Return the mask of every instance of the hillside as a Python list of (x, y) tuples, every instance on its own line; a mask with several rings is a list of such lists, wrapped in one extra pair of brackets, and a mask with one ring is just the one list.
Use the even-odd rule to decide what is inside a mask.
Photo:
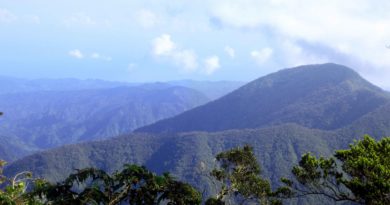
[(205, 81), (185, 80), (182, 80), (178, 81), (172, 81), (166, 82), (173, 85), (174, 85), (186, 87), (194, 89), (203, 93), (210, 99), (213, 100), (217, 99), (231, 92), (244, 85), (245, 84), (244, 82), (236, 81)]
[[(4, 94), (0, 96), (0, 108), (5, 114), (0, 119), (0, 133), (8, 138), (8, 142), (22, 145), (15, 152), (19, 156), (23, 156), (26, 150), (45, 149), (78, 142), (105, 138), (129, 132), (138, 127), (178, 114), (208, 101), (207, 97), (192, 89), (161, 84), (159, 85), (148, 85), (133, 87), (121, 87), (105, 89), (63, 91), (46, 91)], [(3, 154), (0, 158), (6, 158)]]
[(65, 146), (35, 154), (16, 161), (6, 168), (6, 173), (11, 175), (23, 170), (31, 170), (38, 176), (54, 181), (61, 180), (75, 169), (94, 166), (111, 172), (121, 168), (122, 164), (131, 163), (142, 165), (158, 173), (168, 171), (177, 177), (194, 185), (200, 190), (204, 190), (209, 193), (214, 191), (207, 173), (215, 166), (214, 157), (217, 153), (238, 146), (249, 144), (253, 146), (256, 156), (263, 167), (264, 175), (270, 178), (274, 186), (278, 185), (280, 176), (290, 176), (290, 170), (303, 153), (310, 152), (320, 155), (330, 155), (334, 150), (347, 148), (348, 144), (368, 133), (378, 139), (384, 136), (390, 136), (390, 101), (387, 93), (363, 79), (351, 69), (336, 64), (324, 64), (322, 65), (312, 65), (283, 70), (256, 80), (217, 100), (195, 108), (177, 116), (140, 129), (133, 133), (106, 140)]
[[(292, 165), (304, 152), (309, 151), (328, 155), (337, 146), (336, 137), (329, 132), (304, 128), (293, 124), (279, 126), (259, 129), (233, 130), (213, 133), (199, 132), (172, 134), (159, 134), (137, 133), (97, 142), (70, 145), (32, 155), (12, 163), (7, 169), (6, 173), (15, 173), (21, 170), (32, 170), (36, 176), (41, 176), (54, 181), (62, 179), (66, 174), (70, 173), (75, 169), (91, 166), (102, 168), (111, 172), (121, 167), (125, 163), (132, 163), (145, 165), (150, 169), (159, 173), (170, 170), (174, 175), (199, 186), (204, 185), (208, 172), (214, 167), (213, 160), (216, 153), (241, 145), (250, 144), (254, 146), (256, 155), (263, 165), (265, 174), (275, 181), (281, 176), (289, 174), (289, 169)], [(206, 163), (207, 170), (201, 170), (200, 163)]]
[[(166, 134), (136, 133), (97, 142), (92, 142), (66, 146), (28, 156), (11, 164), (6, 170), (6, 174), (11, 175), (23, 170), (32, 170), (37, 177), (43, 177), (53, 181), (61, 180), (76, 169), (87, 167), (97, 167), (112, 172), (120, 168), (124, 163), (132, 163), (145, 166), (153, 171), (160, 173), (168, 171), (181, 180), (189, 182), (200, 190), (204, 190), (208, 193), (213, 193), (213, 187), (208, 174), (215, 165), (214, 156), (218, 153), (231, 148), (248, 144), (253, 146), (257, 158), (262, 166), (264, 176), (270, 178), (274, 187), (278, 187), (280, 177), (290, 176), (291, 168), (304, 153), (311, 152), (318, 155), (329, 156), (334, 150), (347, 148), (347, 145), (355, 139), (359, 139), (363, 136), (355, 136), (345, 130), (333, 131), (325, 131), (305, 128), (294, 123), (258, 129), (231, 130), (211, 133), (205, 132), (195, 132), (172, 134)], [(363, 126), (360, 130), (373, 136)]]
[(200, 131), (218, 131), (231, 129), (256, 128), (287, 123), (296, 123), (309, 128), (332, 130), (348, 125), (364, 115), (389, 102), (389, 94), (360, 77), (355, 71), (344, 66), (329, 63), (327, 64), (302, 66), (280, 71), (255, 80), (227, 95), (219, 99), (176, 116), (136, 130), (140, 132), (177, 132)]

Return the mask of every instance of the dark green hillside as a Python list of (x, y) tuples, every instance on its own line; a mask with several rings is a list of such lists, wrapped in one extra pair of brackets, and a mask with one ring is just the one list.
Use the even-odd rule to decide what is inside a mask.
[[(347, 148), (349, 143), (368, 134), (378, 139), (384, 136), (390, 136), (390, 105), (389, 94), (370, 84), (353, 71), (343, 66), (332, 64), (325, 64), (298, 67), (281, 71), (256, 80), (217, 100), (194, 109), (167, 120), (163, 120), (153, 125), (142, 128), (132, 134), (101, 141), (66, 146), (32, 155), (10, 164), (5, 171), (11, 175), (23, 170), (31, 170), (37, 175), (53, 181), (61, 180), (75, 169), (87, 167), (97, 167), (111, 172), (120, 169), (123, 164), (130, 163), (145, 165), (149, 169), (159, 173), (169, 171), (179, 178), (196, 186), (201, 190), (213, 191), (208, 174), (215, 164), (214, 155), (228, 149), (246, 144), (252, 145), (256, 155), (263, 167), (265, 176), (271, 179), (273, 185), (278, 185), (280, 177), (289, 175), (291, 170), (303, 153), (310, 152), (323, 155), (330, 155), (335, 150)], [(98, 118), (107, 114), (93, 116), (91, 123), (105, 125), (107, 118)], [(161, 102), (168, 96), (163, 94), (156, 98)], [(115, 99), (115, 93), (109, 99)], [(205, 131), (223, 130), (214, 132)], [(177, 92), (178, 96), (184, 95)], [(203, 132), (192, 130), (204, 130)], [(150, 131), (145, 133), (140, 131)]]
[(390, 136), (390, 103), (389, 103), (382, 106), (370, 113), (355, 121), (355, 122), (348, 126), (339, 130), (339, 133), (344, 133), (349, 134), (352, 136), (363, 136), (364, 134), (368, 134), (379, 137), (386, 136)]
[(232, 129), (255, 128), (286, 123), (296, 123), (306, 127), (329, 130), (340, 128), (350, 124), (364, 115), (389, 102), (389, 94), (360, 77), (357, 73), (346, 67), (335, 64), (323, 64), (319, 65), (309, 65), (283, 70), (258, 79), (219, 99), (169, 119), (163, 120), (149, 126), (136, 130), (142, 132), (176, 132), (199, 131), (216, 131)]
[[(0, 95), (0, 107), (5, 114), (0, 120), (0, 134), (6, 136), (13, 136), (8, 140), (12, 143), (16, 143), (24, 144), (31, 149), (44, 149), (67, 144), (90, 140), (106, 138), (129, 132), (137, 128), (164, 118), (169, 117), (209, 101), (204, 95), (192, 89), (175, 86), (156, 86), (121, 87), (108, 89), (69, 91), (48, 91), (21, 93), (7, 94)], [(26, 149), (20, 150), (15, 151), (15, 153), (21, 153), (16, 156), (24, 156)], [(0, 158), (6, 158), (3, 154)]]
[(309, 151), (329, 155), (334, 148), (339, 148), (334, 133), (324, 131), (308, 129), (294, 124), (258, 129), (236, 130), (212, 133), (199, 132), (178, 134), (152, 134), (136, 133), (103, 141), (66, 146), (32, 155), (12, 163), (5, 171), (9, 174), (24, 170), (32, 170), (36, 176), (41, 176), (53, 181), (61, 180), (75, 169), (93, 166), (109, 171), (113, 171), (119, 168), (125, 163), (133, 163), (145, 166), (153, 171), (160, 172), (169, 171), (180, 178), (198, 186), (208, 184), (207, 174), (214, 166), (213, 157), (220, 152), (238, 146), (249, 144), (254, 146), (256, 155), (263, 166), (265, 175), (270, 177), (276, 183), (281, 176), (289, 174), (289, 170), (304, 152)]

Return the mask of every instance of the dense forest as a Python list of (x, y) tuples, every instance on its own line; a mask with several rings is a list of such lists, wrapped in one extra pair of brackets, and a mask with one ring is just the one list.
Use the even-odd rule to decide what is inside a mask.
[[(139, 128), (134, 131), (102, 140), (89, 141), (91, 136), (103, 136), (99, 130), (130, 129), (127, 125), (111, 125), (118, 123), (118, 113), (126, 119), (133, 117), (136, 111), (124, 110), (122, 106), (136, 100), (141, 107), (151, 96), (150, 104), (154, 109), (140, 111), (139, 115), (155, 114), (167, 109), (161, 103), (175, 109), (184, 104), (191, 106), (202, 101), (205, 95), (192, 89), (158, 84), (143, 86), (133, 89), (124, 87), (82, 91), (64, 91), (63, 93), (84, 93), (82, 100), (93, 103), (76, 113), (74, 121), (81, 120), (79, 124), (85, 128), (80, 131), (68, 127), (58, 130), (62, 140), (70, 139), (78, 141), (76, 133), (85, 135), (85, 141), (38, 152), (10, 163), (2, 168), (4, 197), (11, 201), (26, 200), (30, 203), (65, 204), (107, 204), (120, 202), (138, 204), (197, 204), (201, 203), (214, 204), (322, 204), (344, 203), (377, 204), (388, 199), (388, 138), (382, 138), (390, 135), (390, 94), (366, 81), (354, 71), (344, 66), (329, 63), (327, 64), (301, 66), (291, 69), (286, 69), (257, 79), (222, 97), (176, 115)], [(7, 156), (23, 153), (23, 149), (14, 149), (19, 144), (12, 144), (12, 135), (0, 136), (4, 140), (0, 148), (0, 154)], [(53, 115), (62, 108), (55, 103), (41, 104), (42, 111), (50, 110)], [(11, 93), (3, 96), (30, 97), (33, 93), (19, 94)], [(91, 118), (84, 118), (85, 110), (91, 110)], [(359, 141), (353, 141), (366, 134), (370, 135)], [(53, 95), (47, 102), (61, 97)], [(73, 110), (80, 101), (76, 100), (73, 108), (64, 110)], [(42, 112), (38, 115), (28, 115), (33, 117), (46, 115)], [(41, 135), (32, 130), (33, 137)], [(163, 99), (173, 99), (170, 104)], [(2, 124), (5, 129), (13, 126)], [(64, 95), (71, 101), (72, 95)], [(23, 118), (16, 121), (21, 125)], [(35, 123), (30, 123), (24, 130)], [(40, 129), (41, 134), (47, 129)]]
[(390, 163), (389, 159), (390, 151), (390, 138), (384, 138), (378, 141), (367, 135), (362, 139), (351, 144), (349, 149), (336, 151), (332, 157), (317, 157), (309, 153), (304, 154), (297, 165), (292, 168), (293, 178), (280, 178), (284, 185), (272, 189), (269, 179), (263, 177), (261, 167), (257, 162), (251, 146), (238, 147), (219, 153), (216, 157), (216, 167), (209, 174), (217, 190), (217, 194), (213, 196), (204, 196), (201, 192), (185, 182), (178, 181), (168, 173), (157, 175), (143, 167), (135, 165), (124, 165), (123, 169), (110, 174), (102, 170), (91, 168), (86, 168), (69, 175), (64, 181), (53, 184), (43, 179), (32, 178), (32, 172), (21, 172), (10, 178), (1, 175), (5, 161), (0, 161), (0, 183), (3, 187), (0, 191), (0, 204), (111, 204), (165, 204), (180, 205), (191, 204), (195, 205), (203, 203), (207, 205), (228, 204), (279, 204), (288, 203), (290, 199), (296, 199), (313, 196), (325, 197), (328, 201), (341, 202), (352, 202), (357, 204), (378, 205), (385, 205), (390, 203)]

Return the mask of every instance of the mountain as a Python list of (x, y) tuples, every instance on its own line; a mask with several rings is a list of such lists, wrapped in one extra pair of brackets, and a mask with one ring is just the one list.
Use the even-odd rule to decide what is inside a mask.
[(209, 99), (214, 100), (236, 89), (246, 83), (243, 82), (235, 81), (207, 81), (185, 80), (181, 80), (151, 83), (136, 83), (124, 82), (108, 81), (96, 79), (92, 79), (82, 80), (73, 78), (53, 79), (33, 79), (31, 80), (4, 76), (0, 76), (0, 94), (43, 91), (61, 91), (80, 90), (103, 89), (127, 86), (128, 87), (141, 86), (139, 85), (148, 86), (159, 86), (163, 85), (168, 86), (180, 86), (194, 89), (206, 95)]
[[(145, 165), (150, 169), (159, 173), (169, 171), (175, 175), (200, 187), (209, 179), (207, 175), (214, 166), (214, 156), (219, 152), (241, 145), (250, 144), (255, 147), (255, 153), (262, 164), (265, 175), (276, 181), (280, 176), (289, 174), (289, 169), (302, 153), (309, 151), (329, 155), (335, 147), (338, 138), (330, 132), (305, 128), (294, 124), (287, 124), (279, 126), (257, 129), (234, 130), (211, 133), (203, 132), (198, 132), (166, 134), (135, 133), (101, 141), (70, 145), (38, 153), (19, 160), (7, 167), (6, 173), (16, 173), (22, 170), (32, 170), (35, 176), (44, 177), (52, 181), (60, 180), (76, 169), (92, 166), (101, 168), (111, 172), (120, 168), (125, 163), (132, 163)], [(201, 170), (200, 164), (206, 164), (207, 170)]]
[(251, 82), (229, 94), (219, 99), (183, 113), (170, 119), (166, 119), (136, 130), (140, 132), (177, 132), (200, 131), (219, 131), (233, 129), (256, 128), (287, 123), (295, 123), (310, 128), (329, 130), (340, 128), (350, 124), (364, 115), (389, 102), (390, 95), (386, 92), (368, 82), (362, 78), (353, 70), (344, 66), (329, 63), (318, 65), (310, 65), (287, 69), (265, 76)]
[[(232, 130), (217, 132), (161, 133), (135, 133), (101, 141), (70, 145), (34, 154), (12, 163), (6, 168), (5, 173), (10, 176), (24, 170), (32, 170), (35, 177), (43, 177), (53, 182), (62, 180), (76, 169), (88, 167), (96, 167), (111, 172), (121, 169), (125, 163), (144, 165), (149, 169), (158, 173), (169, 172), (179, 179), (190, 183), (206, 194), (216, 193), (208, 173), (216, 166), (214, 158), (217, 153), (239, 146), (249, 144), (254, 147), (254, 152), (263, 169), (263, 175), (271, 180), (273, 187), (281, 185), (279, 181), (281, 177), (291, 177), (291, 169), (305, 152), (309, 152), (324, 156), (328, 156), (338, 149), (346, 149), (348, 144), (354, 139), (361, 139), (362, 135), (355, 136), (345, 130), (329, 131), (306, 128), (296, 124), (285, 124), (257, 129)], [(319, 202), (309, 202), (305, 201), (300, 201), (295, 204), (315, 204)], [(358, 129), (369, 134), (366, 127)], [(390, 122), (390, 116), (387, 121)]]
[(174, 85), (186, 87), (194, 89), (199, 91), (205, 94), (209, 99), (214, 100), (219, 98), (235, 90), (245, 84), (244, 82), (236, 81), (205, 81), (185, 80), (182, 80), (178, 81), (172, 81), (166, 82), (173, 85)]
[(25, 142), (21, 141), (14, 136), (6, 136), (0, 135), (0, 159), (10, 162), (15, 160), (20, 156), (25, 156), (32, 153), (32, 152), (37, 151), (24, 143)]
[[(23, 150), (40, 150), (77, 142), (100, 139), (130, 132), (136, 128), (182, 112), (207, 102), (208, 98), (198, 91), (188, 88), (163, 84), (146, 85), (132, 87), (120, 87), (104, 89), (61, 91), (43, 91), (19, 93), (0, 94), (0, 108), (5, 114), (0, 119), (0, 133), (8, 138), (8, 142), (19, 143)], [(18, 156), (23, 156), (25, 152), (17, 151)], [(16, 157), (7, 156), (8, 159)], [(6, 158), (3, 154), (0, 158)]]
[(116, 87), (125, 86), (137, 86), (141, 83), (134, 83), (116, 82), (93, 79), (81, 80), (72, 78), (56, 79), (33, 79), (31, 80), (4, 76), (0, 76), (0, 94), (11, 93), (29, 92), (42, 91), (61, 91), (74, 90), (97, 89), (112, 88)]
[[(159, 173), (168, 171), (181, 180), (187, 181), (206, 193), (211, 193), (215, 191), (208, 173), (215, 165), (214, 157), (217, 153), (238, 146), (249, 144), (253, 146), (255, 154), (262, 166), (265, 176), (270, 178), (274, 187), (278, 185), (280, 177), (290, 176), (292, 166), (296, 164), (301, 155), (307, 152), (328, 156), (338, 149), (344, 149), (356, 139), (360, 139), (365, 134), (369, 134), (378, 139), (384, 136), (390, 136), (390, 101), (389, 94), (363, 79), (351, 69), (334, 64), (304, 66), (280, 71), (258, 79), (221, 98), (173, 117), (142, 128), (133, 133), (101, 141), (69, 145), (37, 153), (11, 163), (4, 172), (10, 176), (20, 171), (31, 170), (37, 176), (46, 178), (52, 181), (60, 180), (77, 169), (93, 166), (111, 172), (120, 168), (125, 163), (144, 165), (151, 170)], [(318, 201), (296, 201), (296, 204), (318, 204)], [(323, 200), (320, 204), (327, 204)]]

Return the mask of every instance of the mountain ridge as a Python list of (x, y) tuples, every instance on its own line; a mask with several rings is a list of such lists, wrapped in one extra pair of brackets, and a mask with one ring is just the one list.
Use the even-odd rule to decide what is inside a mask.
[[(285, 69), (255, 80), (220, 98), (204, 105), (185, 112), (172, 118), (162, 120), (150, 125), (137, 129), (136, 132), (175, 132), (198, 131), (217, 131), (229, 129), (254, 128), (285, 123), (297, 123), (311, 128), (330, 129), (336, 129), (348, 124), (390, 100), (389, 94), (360, 77), (354, 70), (335, 64), (321, 64), (303, 66), (289, 69)], [(336, 112), (335, 109), (341, 109)]]
[[(52, 181), (61, 180), (74, 170), (92, 166), (112, 172), (128, 162), (143, 165), (155, 172), (160, 173), (168, 171), (181, 180), (188, 182), (206, 193), (215, 193), (208, 174), (215, 165), (214, 157), (219, 152), (247, 144), (253, 145), (256, 156), (263, 169), (264, 176), (270, 179), (274, 187), (280, 185), (280, 177), (291, 177), (291, 169), (305, 152), (311, 152), (318, 156), (330, 156), (335, 150), (348, 148), (349, 144), (367, 134), (377, 139), (390, 135), (390, 104), (389, 93), (373, 85), (348, 68), (334, 64), (301, 66), (299, 69), (287, 69), (256, 80), (217, 100), (205, 104), (171, 118), (172, 123), (168, 124), (172, 130), (163, 129), (155, 131), (146, 130), (149, 126), (139, 129), (132, 133), (105, 140), (64, 146), (32, 155), (16, 161), (6, 167), (5, 173), (11, 176), (19, 171), (31, 170), (39, 177), (44, 177)], [(329, 65), (335, 69), (330, 72), (317, 74), (315, 78), (310, 74), (300, 77), (303, 71), (314, 66), (326, 69)], [(220, 129), (210, 129), (196, 130), (186, 124), (186, 119), (195, 126), (199, 123), (203, 126), (211, 125)], [(232, 117), (233, 121), (245, 126), (230, 126), (231, 121), (218, 128), (219, 120), (223, 120), (227, 116)], [(259, 125), (256, 116), (269, 117), (270, 121)], [(295, 204), (313, 204), (319, 201), (308, 202), (303, 200)], [(328, 76), (329, 80), (318, 81), (317, 78)], [(182, 119), (181, 117), (193, 112), (192, 116)], [(183, 122), (187, 129), (182, 129)], [(234, 118), (235, 116), (248, 118)], [(259, 115), (258, 109), (263, 112)]]
[[(20, 93), (0, 94), (0, 107), (5, 114), (0, 118), (0, 132), (11, 142), (17, 142), (16, 144), (8, 143), (8, 145), (18, 151), (13, 152), (16, 156), (2, 154), (0, 157), (11, 160), (29, 153), (33, 150), (52, 148), (60, 145), (110, 137), (130, 132), (136, 128), (166, 117), (174, 115), (207, 102), (208, 98), (194, 89), (178, 86), (147, 85), (147, 86), (106, 88), (106, 89), (77, 90), (63, 91), (43, 91)], [(0, 154), (5, 152), (0, 150)]]

